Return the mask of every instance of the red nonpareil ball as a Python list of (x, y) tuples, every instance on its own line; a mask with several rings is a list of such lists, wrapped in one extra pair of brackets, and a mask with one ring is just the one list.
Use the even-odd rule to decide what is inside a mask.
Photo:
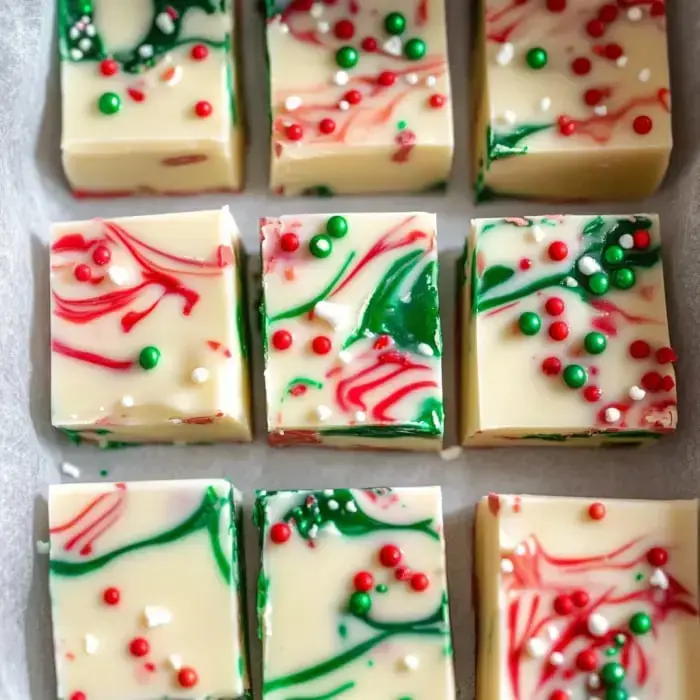
[(147, 655), (150, 651), (150, 647), (149, 643), (145, 638), (141, 637), (137, 637), (132, 639), (129, 645), (129, 650), (131, 655), (135, 657), (143, 657)]
[(589, 516), (592, 520), (599, 521), (604, 519), (606, 514), (606, 508), (604, 504), (600, 502), (595, 502), (590, 505), (588, 510)]
[(677, 361), (677, 355), (674, 350), (670, 347), (662, 347), (657, 350), (656, 355), (656, 359), (659, 364), (667, 364), (672, 363)]
[(543, 373), (552, 376), (557, 375), (561, 372), (562, 368), (562, 362), (558, 358), (554, 357), (548, 357), (543, 360), (542, 365), (542, 369)]
[(273, 543), (278, 544), (284, 544), (291, 538), (291, 529), (287, 523), (281, 522), (273, 525), (270, 529), (270, 538)]
[(651, 238), (650, 234), (648, 230), (638, 230), (633, 234), (634, 248), (642, 250), (647, 249), (651, 243)]
[(589, 649), (579, 652), (576, 658), (576, 667), (580, 670), (586, 672), (590, 672), (596, 669), (598, 661), (597, 659), (597, 655), (594, 649)]
[(336, 37), (341, 40), (349, 40), (353, 38), (355, 33), (355, 27), (352, 21), (345, 19), (341, 19), (334, 25), (334, 33)]
[(283, 234), (280, 238), (280, 246), (283, 251), (292, 253), (298, 249), (300, 244), (298, 236), (292, 232), (288, 232)]
[(272, 345), (277, 350), (284, 351), (291, 347), (293, 340), (292, 334), (288, 331), (280, 329), (274, 332), (272, 336)]
[(584, 397), (586, 401), (593, 403), (599, 401), (602, 397), (602, 390), (598, 386), (590, 385), (584, 388)]
[(319, 123), (319, 128), (320, 132), (327, 135), (333, 133), (336, 128), (336, 123), (333, 119), (329, 118), (323, 118)]
[(110, 249), (103, 245), (101, 245), (96, 247), (93, 253), (92, 257), (93, 261), (96, 265), (103, 266), (109, 263), (111, 259), (111, 254)]
[(552, 340), (560, 342), (564, 340), (568, 337), (569, 333), (569, 328), (568, 324), (563, 321), (556, 321), (551, 324), (549, 328), (549, 335)]
[(119, 70), (119, 65), (116, 60), (110, 59), (104, 59), (99, 63), (100, 72), (103, 76), (108, 77), (115, 75)]
[(103, 595), (103, 599), (104, 603), (108, 605), (113, 606), (118, 604), (120, 600), (120, 592), (118, 588), (114, 587), (109, 587), (104, 590)]
[(587, 606), (590, 601), (590, 597), (588, 593), (584, 589), (580, 589), (573, 592), (571, 597), (573, 602), (576, 607), (581, 608)]
[(195, 44), (191, 50), (191, 58), (196, 61), (201, 61), (207, 58), (209, 52), (207, 46), (203, 44)]
[(89, 266), (85, 264), (80, 264), (75, 267), (74, 272), (75, 279), (80, 282), (89, 282), (92, 276), (91, 270)]
[(315, 354), (320, 355), (324, 355), (331, 351), (332, 345), (332, 341), (326, 336), (318, 336), (313, 339), (312, 344), (312, 349)]
[(355, 576), (353, 581), (355, 589), (362, 592), (367, 592), (371, 590), (374, 584), (374, 579), (371, 573), (366, 571), (359, 571)]
[(651, 353), (651, 349), (650, 345), (646, 341), (640, 340), (636, 340), (631, 343), (629, 347), (629, 353), (632, 358), (637, 359), (644, 359), (648, 357)]
[(568, 246), (562, 241), (553, 241), (548, 248), (548, 254), (551, 260), (556, 261), (561, 261), (566, 259), (568, 255)]
[(178, 672), (178, 676), (177, 676), (179, 685), (184, 688), (191, 688), (195, 686), (198, 682), (198, 675), (194, 668), (188, 667), (182, 667)]
[(382, 565), (388, 568), (396, 567), (400, 562), (402, 558), (402, 553), (399, 547), (389, 544), (382, 547), (379, 552), (379, 558)]
[(647, 553), (647, 560), (651, 566), (658, 568), (663, 566), (667, 563), (669, 558), (667, 550), (661, 547), (652, 547)]
[(423, 573), (416, 573), (411, 577), (410, 584), (412, 589), (417, 592), (423, 592), (429, 587), (430, 583), (428, 576)]
[(572, 600), (570, 596), (564, 594), (560, 594), (555, 598), (553, 606), (556, 613), (562, 616), (565, 616), (569, 614), (573, 611), (574, 605)]

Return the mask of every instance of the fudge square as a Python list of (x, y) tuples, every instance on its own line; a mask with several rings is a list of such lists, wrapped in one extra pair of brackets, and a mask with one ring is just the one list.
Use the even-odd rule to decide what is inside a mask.
[(668, 165), (672, 143), (665, 7), (665, 1), (541, 0), (537, 2), (514, 2), (510, 0), (480, 0), (475, 81), (475, 111), (473, 146), (477, 200), (506, 195), (555, 200), (613, 200), (641, 198), (653, 193), (663, 178)]
[(51, 249), (51, 380), (53, 424), (78, 442), (84, 439), (106, 447), (143, 442), (208, 442), (224, 440), (249, 441), (251, 437), (245, 309), (241, 286), (244, 261), (237, 228), (228, 208), (215, 211), (64, 223), (53, 226)]
[(271, 153), (271, 189), (283, 195), (373, 192), (421, 191), (444, 187), (450, 174), (453, 151), (453, 124), (446, 36), (445, 0), (364, 0), (360, 3), (267, 0), (267, 43), (270, 75)]
[(61, 149), (66, 176), (75, 196), (118, 196), (156, 193), (189, 194), (207, 191), (233, 191), (243, 188), (244, 132), (238, 107), (237, 68), (233, 52), (233, 19), (232, 0), (172, 0), (168, 2), (146, 2), (142, 0), (59, 0), (59, 37), (63, 109)]
[(491, 494), (477, 505), (475, 555), (478, 631), (477, 700), (663, 700), (694, 700), (700, 696), (698, 592), (698, 501), (636, 501), (501, 495)]
[(256, 505), (256, 520), (261, 532), (262, 564), (258, 587), (259, 634), (263, 643), (263, 700), (286, 700), (290, 698), (329, 698), (341, 694), (344, 700), (379, 700), (407, 698), (414, 700), (455, 700), (440, 487), (388, 489), (260, 492)]
[(419, 213), (282, 216), (261, 220), (264, 305), (263, 314), (268, 433), (271, 444), (325, 444), (337, 447), (366, 447), (423, 450), (440, 450), (444, 420), (441, 371), (442, 343), (438, 305), (436, 219), (435, 214)]
[(673, 365), (677, 357), (669, 344), (658, 219), (655, 215), (629, 216), (559, 216), (473, 220), (468, 245), (462, 319), (462, 441), (474, 445), (517, 444), (523, 439), (531, 443), (603, 445), (650, 442), (677, 428), (676, 383)]
[(50, 585), (58, 690), (60, 700), (151, 700), (162, 698), (228, 700), (249, 697), (242, 586), (242, 562), (239, 558), (240, 496), (229, 482), (219, 479), (51, 486), (49, 497), (50, 541)]

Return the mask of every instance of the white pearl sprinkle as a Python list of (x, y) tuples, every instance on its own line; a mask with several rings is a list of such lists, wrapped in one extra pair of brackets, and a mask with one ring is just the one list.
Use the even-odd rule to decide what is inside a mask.
[(318, 525), (314, 524), (309, 527), (308, 531), (308, 535), (311, 539), (315, 539), (318, 535), (318, 531), (319, 531)]
[(507, 558), (502, 558), (500, 564), (500, 569), (502, 573), (507, 574), (513, 573), (514, 569), (514, 565), (511, 559)]
[(634, 240), (631, 234), (626, 233), (621, 236), (619, 240), (619, 245), (624, 249), (628, 250), (634, 248)]
[(416, 348), (418, 353), (424, 356), (432, 357), (434, 353), (432, 348), (428, 344), (424, 343), (419, 343)]
[(178, 654), (171, 654), (168, 658), (168, 662), (170, 666), (173, 670), (179, 671), (182, 667), (182, 657)]
[(554, 625), (549, 625), (547, 628), (547, 634), (550, 640), (553, 641), (557, 640), (560, 636), (560, 632), (558, 628)]
[(335, 329), (344, 324), (349, 318), (350, 310), (347, 306), (333, 302), (323, 300), (316, 303), (313, 310), (314, 316), (327, 323)]
[(83, 15), (80, 20), (83, 25), (87, 25), (90, 21), (90, 17), (87, 15)]
[(293, 111), (299, 108), (302, 104), (302, 98), (298, 96), (291, 96), (286, 98), (285, 103), (285, 107), (287, 111)]
[(118, 286), (122, 286), (128, 283), (131, 278), (131, 272), (124, 267), (116, 265), (113, 265), (108, 268), (107, 272), (108, 276), (113, 283)]
[(322, 405), (316, 407), (315, 412), (316, 416), (319, 421), (324, 421), (328, 419), (332, 414), (332, 410), (328, 406)]
[(84, 646), (86, 654), (93, 655), (98, 651), (99, 647), (99, 641), (97, 637), (89, 633), (84, 636)]
[(350, 352), (346, 350), (345, 350), (338, 352), (338, 357), (340, 361), (344, 364), (348, 364), (352, 361), (352, 356)]
[(394, 35), (382, 45), (385, 52), (393, 56), (401, 56), (403, 49), (403, 45), (401, 40), (399, 36)]
[(540, 107), (541, 111), (546, 112), (551, 108), (552, 102), (551, 98), (547, 96), (544, 96), (540, 101)]
[(640, 401), (644, 399), (646, 395), (646, 391), (640, 387), (634, 384), (629, 390), (628, 394), (631, 399), (635, 401)]
[(639, 21), (643, 18), (643, 10), (639, 7), (633, 7), (628, 10), (627, 15), (629, 20), (634, 22)]
[(628, 57), (626, 56), (620, 56), (617, 60), (616, 62), (617, 66), (622, 68), (626, 66), (628, 62)]
[(279, 27), (279, 29), (280, 33), (284, 34), (288, 34), (290, 30), (289, 27), (286, 23), (280, 22)]
[(149, 44), (145, 44), (138, 47), (138, 52), (141, 57), (145, 59), (151, 58), (153, 56), (154, 52), (153, 46)]
[(402, 667), (406, 670), (414, 670), (418, 669), (419, 665), (419, 660), (416, 656), (412, 655), (406, 655), (401, 661)]
[(317, 28), (318, 32), (322, 34), (326, 34), (330, 32), (330, 23), (326, 21), (319, 21), (317, 24)]
[(331, 500), (328, 500), (326, 505), (330, 511), (336, 511), (339, 509), (339, 505), (337, 501), (333, 499), (329, 499)]
[(605, 410), (604, 415), (605, 421), (611, 424), (615, 423), (619, 421), (622, 415), (620, 410), (614, 407), (610, 407)]
[(430, 75), (426, 77), (425, 82), (426, 86), (431, 88), (436, 86), (437, 82), (437, 78), (434, 75)]
[(600, 267), (596, 260), (592, 257), (587, 255), (580, 259), (578, 264), (578, 268), (581, 273), (585, 275), (592, 275), (599, 271)]
[(129, 395), (125, 395), (120, 399), (120, 403), (122, 407), (127, 408), (133, 407), (135, 402), (134, 401), (133, 397)]
[(209, 380), (210, 374), (209, 370), (204, 367), (197, 367), (192, 371), (191, 375), (191, 379), (194, 383), (198, 384), (202, 384)]
[(578, 283), (576, 279), (570, 276), (567, 276), (564, 281), (566, 286), (570, 288), (573, 288), (578, 287)]
[(350, 106), (349, 102), (345, 100), (341, 100), (338, 104), (338, 108), (342, 111), (348, 111), (350, 107)]
[(171, 611), (166, 608), (159, 606), (145, 606), (144, 611), (144, 616), (146, 624), (149, 628), (157, 627), (171, 623), (173, 618)]
[(313, 4), (309, 12), (312, 18), (319, 19), (324, 13), (324, 8), (322, 4), (318, 2)]
[(595, 690), (599, 689), (601, 684), (598, 674), (593, 673), (588, 676), (587, 683), (589, 688)]
[(70, 55), (73, 60), (77, 61), (83, 58), (83, 52), (76, 48), (74, 48), (70, 50)]
[(529, 230), (529, 232), (533, 240), (538, 243), (545, 239), (545, 234), (543, 230), (537, 225), (533, 225)]
[(600, 637), (606, 634), (609, 629), (609, 622), (602, 614), (595, 613), (590, 615), (587, 622), (588, 631), (595, 637)]
[(507, 42), (502, 44), (498, 51), (496, 55), (496, 62), (502, 66), (506, 66), (513, 60), (515, 51), (513, 43)]
[(418, 75), (415, 73), (408, 73), (405, 77), (405, 81), (410, 85), (416, 85), (419, 81)]
[(349, 80), (349, 74), (345, 71), (336, 71), (333, 77), (333, 82), (339, 86), (343, 86), (347, 84)]
[(563, 665), (564, 661), (564, 655), (560, 652), (553, 652), (549, 658), (549, 663), (554, 666), (559, 666)]
[(548, 646), (545, 641), (536, 637), (532, 637), (526, 642), (525, 649), (528, 655), (533, 658), (541, 658), (545, 656)]
[(73, 26), (69, 31), (69, 35), (70, 39), (75, 40), (80, 36), (80, 31), (77, 27)]
[(640, 71), (638, 75), (638, 78), (640, 82), (647, 82), (650, 80), (651, 76), (651, 70), (647, 68), (645, 68)]
[(158, 28), (162, 32), (167, 35), (172, 34), (175, 30), (175, 25), (172, 17), (166, 12), (162, 12), (157, 15), (155, 19), (155, 23)]
[(361, 423), (365, 422), (366, 418), (366, 413), (363, 411), (357, 411), (354, 416), (356, 422)]
[(649, 578), (649, 582), (652, 587), (656, 587), (666, 591), (669, 587), (669, 579), (665, 573), (662, 569), (656, 568), (652, 573)]
[(63, 462), (61, 465), (61, 469), (62, 473), (75, 479), (79, 478), (81, 473), (78, 467), (68, 462)]
[(329, 496), (333, 496), (334, 492), (334, 490), (332, 489), (324, 489), (323, 492), (324, 495)]
[(85, 29), (86, 36), (93, 37), (96, 35), (96, 29), (94, 25), (93, 24), (89, 24)]
[(354, 501), (350, 501), (346, 504), (345, 508), (347, 512), (352, 513), (356, 513), (357, 511), (357, 507)]
[(50, 545), (48, 541), (37, 540), (35, 544), (35, 548), (37, 553), (41, 555), (45, 555), (49, 553), (50, 549)]
[(593, 108), (593, 112), (598, 116), (606, 116), (608, 112), (608, 109), (606, 105), (598, 105)]

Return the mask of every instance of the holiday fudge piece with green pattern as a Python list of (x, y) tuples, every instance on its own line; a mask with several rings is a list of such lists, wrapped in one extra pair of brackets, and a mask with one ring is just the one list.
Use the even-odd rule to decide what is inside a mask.
[(50, 587), (58, 689), (57, 696), (61, 700), (150, 700), (157, 698), (185, 700), (228, 700), (250, 698), (245, 638), (239, 493), (227, 480), (192, 480), (60, 485), (51, 487), (49, 496), (50, 554)]
[(63, 110), (61, 144), (64, 170), (73, 193), (79, 197), (160, 193), (189, 194), (210, 191), (236, 191), (243, 187), (244, 135), (237, 102), (238, 68), (234, 55), (234, 0), (57, 0)]
[(675, 430), (677, 422), (676, 380), (673, 365), (677, 358), (669, 343), (658, 216), (645, 214), (632, 216), (550, 216), (473, 220), (464, 263), (462, 347), (462, 440), (469, 445), (557, 444), (613, 445), (650, 442)]
[(305, 215), (262, 219), (261, 226), (264, 304), (265, 370), (269, 434), (272, 444), (310, 443), (335, 446), (433, 450), (440, 449), (443, 432), (443, 412), (441, 366), (442, 344), (438, 300), (436, 215), (424, 213)]
[(344, 700), (455, 700), (440, 487), (388, 489), (258, 492), (255, 515), (262, 543), (262, 564), (258, 587), (259, 635), (263, 642), (263, 700), (288, 700), (295, 698), (322, 700), (340, 697)]

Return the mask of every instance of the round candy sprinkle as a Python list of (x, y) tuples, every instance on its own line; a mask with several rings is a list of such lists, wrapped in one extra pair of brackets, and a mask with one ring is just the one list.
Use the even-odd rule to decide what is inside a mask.
[(387, 14), (384, 20), (384, 27), (387, 33), (393, 35), (400, 35), (405, 31), (406, 25), (406, 18), (402, 13), (396, 12), (392, 12)]
[(359, 571), (355, 576), (353, 582), (356, 590), (362, 592), (367, 592), (371, 590), (374, 584), (374, 579), (371, 573), (364, 571)]
[(604, 700), (629, 700), (629, 696), (627, 692), (624, 688), (620, 687), (612, 687), (606, 689), (605, 693)]
[(280, 329), (274, 332), (272, 336), (272, 344), (275, 349), (281, 351), (287, 350), (291, 347), (293, 340), (292, 334), (288, 331)]
[(547, 9), (551, 12), (563, 12), (566, 8), (566, 0), (547, 0)]
[(650, 14), (652, 17), (665, 16), (665, 3), (661, 0), (654, 0), (651, 5), (650, 10)]
[(636, 276), (634, 272), (631, 268), (622, 268), (614, 272), (612, 278), (613, 283), (617, 288), (625, 290), (631, 288), (636, 283)]
[(625, 670), (621, 663), (615, 662), (609, 662), (603, 666), (600, 672), (600, 676), (602, 681), (605, 686), (618, 686), (624, 681), (625, 675)]
[(651, 353), (651, 349), (649, 344), (645, 341), (641, 340), (636, 340), (631, 343), (629, 347), (629, 353), (632, 358), (637, 359), (644, 359), (648, 357)]
[(559, 341), (563, 341), (568, 337), (569, 333), (569, 328), (568, 324), (563, 321), (556, 321), (550, 325), (548, 332), (550, 337), (552, 340)]
[(373, 52), (377, 50), (378, 46), (377, 40), (372, 37), (367, 37), (363, 39), (361, 46), (363, 50), (367, 52)]
[(299, 124), (294, 123), (286, 126), (285, 131), (287, 138), (292, 141), (298, 141), (302, 139), (304, 134), (303, 127)]
[(673, 379), (669, 374), (663, 377), (661, 384), (661, 391), (671, 391), (675, 387), (675, 383)]
[(619, 44), (615, 43), (610, 43), (605, 46), (604, 51), (606, 58), (612, 60), (616, 60), (620, 58), (623, 54), (623, 49)]
[(584, 590), (576, 590), (572, 595), (572, 600), (575, 606), (581, 608), (585, 607), (590, 602), (590, 597), (588, 593)]
[(110, 92), (105, 92), (98, 98), (98, 107), (101, 113), (108, 115), (112, 115), (118, 112), (122, 107), (121, 98), (116, 93)]
[(646, 373), (642, 376), (641, 383), (642, 387), (646, 390), (650, 392), (655, 392), (659, 390), (661, 386), (662, 381), (662, 377), (657, 371), (651, 371)]
[(336, 128), (336, 124), (334, 120), (329, 118), (323, 118), (319, 123), (319, 130), (324, 134), (330, 134), (334, 132)]
[(280, 238), (280, 246), (283, 251), (288, 252), (293, 252), (298, 249), (300, 244), (298, 236), (292, 232), (288, 232), (283, 234)]
[(652, 547), (647, 553), (646, 557), (649, 564), (654, 567), (657, 568), (663, 567), (668, 561), (668, 552), (664, 548), (658, 547)]
[(312, 349), (315, 354), (320, 355), (324, 355), (329, 353), (332, 347), (332, 343), (330, 339), (326, 336), (316, 336), (312, 342)]
[(154, 346), (146, 346), (140, 351), (138, 359), (139, 364), (143, 369), (148, 370), (154, 369), (158, 365), (161, 355), (160, 350)]
[(586, 30), (590, 36), (594, 38), (598, 38), (602, 37), (605, 31), (605, 24), (599, 19), (593, 19), (586, 24)]
[(653, 123), (651, 118), (645, 115), (642, 115), (635, 118), (633, 122), (633, 128), (636, 133), (640, 135), (646, 135), (651, 131), (653, 127)]
[(208, 49), (206, 45), (202, 44), (195, 44), (192, 48), (190, 54), (192, 59), (197, 61), (201, 61), (206, 59), (208, 55)]
[(367, 592), (357, 591), (351, 595), (349, 603), (349, 608), (352, 613), (358, 616), (364, 616), (370, 611), (372, 604), (371, 596)]
[(377, 78), (377, 83), (385, 87), (390, 87), (395, 83), (397, 75), (392, 71), (382, 71)]
[(278, 544), (286, 543), (291, 538), (291, 529), (287, 523), (281, 522), (273, 525), (270, 529), (270, 538), (273, 543)]
[(423, 592), (429, 587), (430, 583), (428, 576), (422, 573), (415, 573), (411, 578), (410, 584), (412, 589), (418, 592)]
[(576, 658), (576, 667), (580, 670), (586, 672), (594, 671), (597, 667), (597, 655), (594, 649), (586, 649), (579, 653)]
[(605, 351), (607, 344), (607, 339), (601, 332), (589, 332), (584, 339), (584, 347), (589, 354), (599, 354)]
[(592, 65), (590, 60), (585, 57), (578, 57), (572, 61), (571, 67), (574, 74), (581, 76), (588, 74), (591, 70)]
[(587, 372), (581, 365), (572, 364), (565, 367), (563, 374), (563, 378), (566, 385), (570, 388), (577, 389), (583, 387), (587, 380)]
[(610, 23), (616, 20), (618, 16), (619, 11), (617, 6), (613, 4), (609, 3), (601, 7), (598, 13), (599, 19), (606, 23)]
[(621, 246), (617, 245), (612, 245), (605, 250), (604, 257), (606, 262), (610, 264), (616, 264), (621, 262), (624, 258), (624, 251)]
[(113, 606), (118, 604), (120, 600), (120, 592), (118, 588), (114, 587), (109, 587), (104, 590), (103, 595), (103, 599), (104, 603), (108, 605)]
[(524, 335), (531, 336), (535, 335), (541, 330), (541, 319), (535, 312), (525, 312), (520, 315), (518, 322), (518, 325), (521, 331)]
[(558, 358), (554, 357), (548, 357), (543, 360), (542, 365), (542, 371), (546, 374), (551, 376), (556, 375), (560, 373), (562, 368), (562, 363)]
[(592, 88), (585, 91), (584, 96), (584, 100), (587, 105), (592, 107), (597, 105), (601, 102), (603, 98), (603, 94), (601, 90), (594, 88)]
[(100, 72), (103, 76), (108, 77), (115, 75), (119, 69), (119, 64), (115, 60), (111, 59), (105, 59), (100, 62), (99, 66)]
[(565, 310), (565, 306), (564, 302), (561, 298), (557, 297), (551, 297), (546, 301), (545, 305), (545, 309), (548, 314), (552, 316), (558, 316), (562, 314)]
[(652, 622), (650, 616), (644, 612), (634, 613), (629, 622), (629, 627), (633, 634), (638, 635), (643, 635), (649, 632), (652, 627)]
[(402, 556), (402, 552), (396, 545), (385, 545), (380, 549), (379, 558), (382, 565), (388, 568), (396, 567), (400, 563)]
[(332, 253), (332, 241), (326, 234), (318, 234), (311, 239), (309, 243), (309, 248), (310, 252), (314, 257), (321, 258), (326, 258)]
[(591, 292), (592, 293), (599, 296), (604, 294), (608, 291), (609, 285), (609, 280), (607, 275), (603, 272), (597, 272), (590, 277), (588, 281), (588, 285)]
[(362, 100), (362, 93), (358, 90), (351, 90), (346, 92), (343, 98), (347, 103), (351, 105), (355, 105), (359, 104)]
[(347, 41), (353, 39), (355, 32), (355, 27), (352, 21), (345, 19), (341, 19), (334, 25), (334, 34), (338, 39)]
[(96, 247), (93, 253), (92, 258), (94, 263), (100, 266), (105, 266), (111, 259), (111, 254), (110, 250), (105, 246), (101, 245)]
[(342, 46), (336, 53), (335, 57), (337, 65), (345, 69), (349, 69), (354, 67), (358, 64), (359, 56), (357, 50), (350, 46)]
[(71, 694), (69, 700), (87, 700), (87, 696), (81, 691), (75, 691), (75, 692)]
[(426, 53), (426, 43), (421, 39), (415, 38), (409, 40), (404, 46), (404, 55), (410, 60), (416, 61), (422, 59)]
[(673, 349), (669, 347), (662, 347), (657, 350), (656, 355), (656, 359), (659, 364), (667, 364), (672, 363), (677, 361), (677, 355)]
[(405, 581), (410, 579), (412, 575), (412, 571), (408, 567), (402, 566), (398, 566), (394, 572), (394, 576), (396, 580), (401, 581)]
[(213, 111), (213, 107), (210, 101), (205, 100), (201, 100), (196, 103), (194, 107), (194, 111), (197, 117), (202, 118), (206, 118), (210, 116)]
[(531, 268), (532, 264), (532, 260), (528, 258), (521, 258), (519, 262), (519, 268), (523, 271), (529, 270)]
[(554, 603), (554, 610), (558, 615), (565, 616), (569, 614), (573, 611), (574, 605), (572, 600), (570, 596), (564, 594), (560, 594), (555, 598)]
[(328, 235), (334, 238), (342, 238), (348, 233), (348, 223), (346, 217), (335, 215), (329, 218), (326, 224), (326, 231)]
[(548, 57), (547, 53), (542, 47), (534, 47), (529, 50), (526, 55), (526, 60), (529, 67), (534, 70), (541, 70), (547, 65)]
[(85, 264), (80, 264), (75, 267), (74, 272), (74, 276), (78, 282), (87, 282), (91, 279), (92, 275), (91, 270), (89, 266)]
[(593, 403), (599, 401), (602, 397), (602, 390), (598, 386), (590, 385), (585, 388), (583, 394), (586, 401)]
[(129, 650), (132, 656), (138, 657), (142, 657), (147, 655), (150, 650), (150, 646), (148, 642), (145, 638), (141, 637), (137, 637), (132, 639), (129, 645)]
[(437, 93), (430, 96), (429, 100), (429, 104), (432, 108), (437, 109), (441, 108), (445, 105), (446, 101), (446, 96)]
[(556, 261), (561, 261), (565, 259), (568, 255), (568, 248), (566, 244), (562, 241), (554, 241), (549, 245), (548, 250), (548, 254), (551, 260)]
[(633, 235), (634, 247), (642, 250), (646, 249), (650, 246), (651, 242), (651, 237), (649, 231), (645, 230), (637, 230)]
[(196, 672), (193, 668), (189, 667), (182, 667), (178, 672), (178, 682), (181, 687), (186, 688), (192, 688), (197, 684), (198, 680), (198, 676)]
[(548, 700), (570, 700), (569, 694), (565, 691), (560, 689), (556, 689), (548, 696)]

